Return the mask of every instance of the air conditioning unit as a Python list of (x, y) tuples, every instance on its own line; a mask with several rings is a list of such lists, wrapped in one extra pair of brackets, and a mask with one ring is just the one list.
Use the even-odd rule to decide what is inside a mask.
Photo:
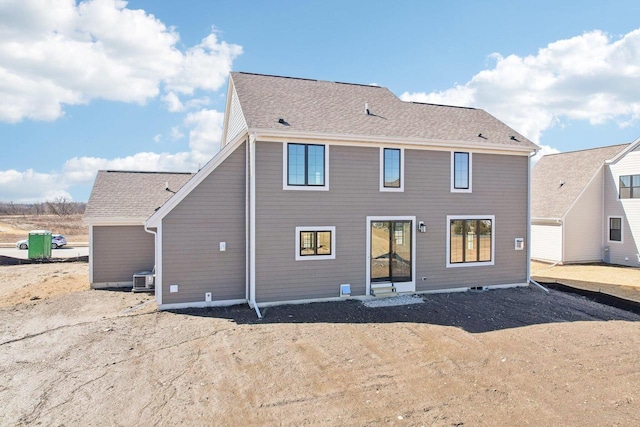
[(155, 273), (152, 271), (144, 271), (142, 272), (138, 272), (133, 275), (133, 292), (149, 292), (154, 290), (155, 286)]

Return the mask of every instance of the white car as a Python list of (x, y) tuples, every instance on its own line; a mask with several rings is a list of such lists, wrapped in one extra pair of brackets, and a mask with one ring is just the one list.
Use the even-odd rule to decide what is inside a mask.
[[(62, 247), (66, 245), (68, 243), (67, 242), (64, 236), (58, 234), (54, 234), (53, 236), (52, 234), (52, 239), (51, 248), (53, 249), (57, 249)], [(21, 240), (16, 243), (16, 248), (24, 250), (28, 249), (28, 239), (24, 239), (26, 240)]]

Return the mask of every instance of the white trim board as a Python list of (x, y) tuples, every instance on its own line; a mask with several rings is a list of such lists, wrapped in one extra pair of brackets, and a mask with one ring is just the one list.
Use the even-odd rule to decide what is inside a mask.
[[(495, 263), (495, 242), (496, 226), (495, 215), (447, 215), (446, 220), (446, 226), (445, 230), (446, 236), (446, 251), (445, 256), (446, 264), (446, 268), (480, 267), (485, 266), (493, 266)], [(489, 219), (492, 221), (491, 240), (491, 261), (479, 262), (475, 262), (451, 263), (450, 260), (451, 238), (450, 231), (450, 220), (472, 220), (474, 219)]]
[(182, 187), (159, 209), (150, 217), (146, 221), (147, 227), (156, 228), (163, 218), (184, 199), (187, 195), (201, 184), (210, 174), (214, 170), (221, 164), (238, 148), (246, 141), (247, 133), (241, 133), (233, 142), (225, 146), (199, 171)]

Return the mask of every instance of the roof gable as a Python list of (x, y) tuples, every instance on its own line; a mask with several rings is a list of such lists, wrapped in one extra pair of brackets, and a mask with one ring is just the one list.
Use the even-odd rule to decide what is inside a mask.
[(142, 223), (177, 192), (194, 175), (190, 173), (154, 172), (123, 171), (101, 170), (97, 175), (83, 218), (84, 222), (89, 224), (102, 223)]
[(563, 217), (569, 210), (595, 175), (607, 160), (611, 159), (626, 148), (629, 144), (618, 145), (543, 156), (533, 168), (531, 180), (531, 214), (532, 218), (558, 219)]
[[(237, 94), (249, 132), (270, 130), (288, 133), (313, 133), (318, 134), (380, 137), (429, 141), (449, 141), (467, 146), (483, 146), (532, 151), (539, 148), (526, 138), (483, 110), (478, 109), (401, 101), (388, 89), (384, 87), (245, 73), (232, 72), (230, 82)], [(370, 114), (364, 111), (367, 106)]]

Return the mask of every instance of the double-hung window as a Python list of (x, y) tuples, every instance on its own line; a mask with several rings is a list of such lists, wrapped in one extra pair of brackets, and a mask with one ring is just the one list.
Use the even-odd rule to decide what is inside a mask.
[(312, 227), (296, 227), (296, 260), (308, 260), (335, 259), (335, 226), (325, 227)]
[(640, 175), (625, 175), (619, 177), (619, 199), (629, 199), (640, 198)]
[(380, 148), (380, 191), (393, 191), (402, 192), (404, 187), (404, 149), (388, 148)]
[(451, 192), (472, 192), (472, 153), (468, 152), (460, 152), (456, 151), (451, 153)]
[(289, 143), (284, 145), (284, 189), (306, 189), (327, 190), (328, 188), (326, 177), (327, 163), (327, 149), (326, 145), (308, 144)]
[(470, 215), (466, 216), (447, 216), (447, 267), (454, 267), (488, 265), (494, 265), (494, 246), (495, 236), (494, 232), (495, 220), (495, 215)]
[(622, 243), (622, 217), (608, 217), (609, 225), (609, 233), (608, 242), (615, 242)]

